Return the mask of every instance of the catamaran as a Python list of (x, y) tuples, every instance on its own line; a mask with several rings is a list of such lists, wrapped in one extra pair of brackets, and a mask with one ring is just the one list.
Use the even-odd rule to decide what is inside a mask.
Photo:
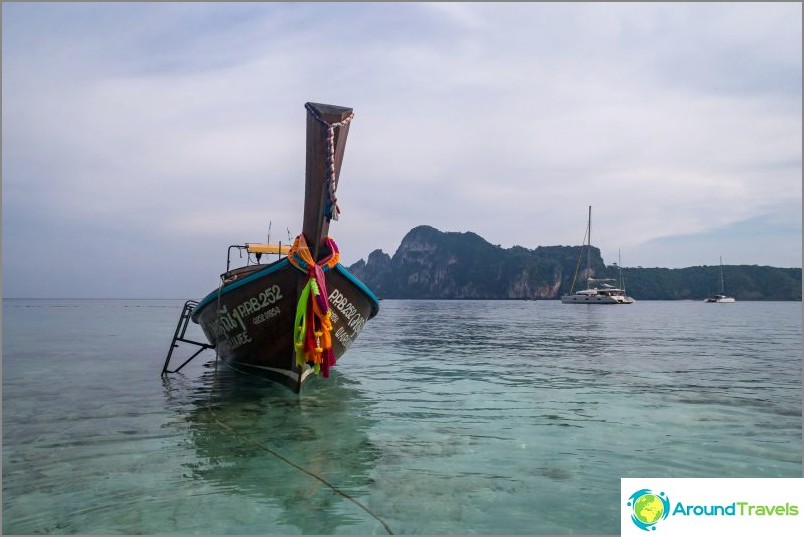
[(585, 271), (587, 284), (587, 288), (573, 292), (577, 276), (577, 268), (571, 287), (570, 293), (561, 297), (562, 304), (631, 304), (635, 302), (633, 298), (626, 295), (624, 287), (613, 286), (608, 282), (617, 282), (611, 278), (592, 278), (593, 272), (591, 268), (591, 205), (588, 209), (588, 221), (584, 243), (579, 258), (578, 267), (585, 251), (587, 262), (587, 266)]

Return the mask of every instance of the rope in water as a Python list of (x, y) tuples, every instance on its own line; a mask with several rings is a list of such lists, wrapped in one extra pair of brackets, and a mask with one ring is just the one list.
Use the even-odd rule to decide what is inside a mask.
[(350, 113), (350, 115), (341, 121), (334, 123), (329, 123), (321, 117), (315, 109), (310, 103), (306, 103), (305, 107), (314, 119), (324, 126), (327, 130), (325, 141), (325, 182), (327, 183), (329, 196), (324, 211), (324, 215), (328, 221), (333, 220), (338, 220), (340, 213), (340, 209), (337, 203), (336, 192), (337, 187), (336, 180), (335, 157), (335, 145), (334, 141), (335, 133), (335, 128), (346, 126), (354, 118), (354, 113)]
[(360, 501), (319, 475), (305, 468), (289, 459), (270, 447), (236, 430), (230, 425), (218, 418), (213, 409), (212, 400), (218, 380), (218, 365), (219, 359), (216, 347), (215, 365), (214, 372), (213, 385), (209, 395), (207, 406), (208, 411), (213, 420), (217, 425), (243, 440), (261, 449), (295, 469), (315, 479), (336, 493), (354, 504), (380, 523), (389, 535), (393, 535), (394, 533), (385, 521)]
[[(313, 362), (316, 372), (321, 371), (326, 378), (329, 373), (329, 368), (335, 361), (330, 339), (331, 324), (323, 268), (331, 268), (339, 262), (339, 251), (333, 240), (327, 237), (330, 255), (317, 263), (312, 258), (303, 235), (299, 235), (287, 258), (297, 268), (308, 274), (309, 279), (298, 301), (294, 335), (298, 362), (302, 367), (306, 361)], [(213, 409), (212, 400), (218, 380), (218, 347), (216, 344), (213, 386), (209, 395), (207, 407), (209, 414), (217, 425), (243, 440), (263, 450), (286, 464), (318, 481), (336, 493), (354, 504), (380, 523), (389, 535), (395, 534), (386, 522), (360, 501), (319, 475), (299, 465), (268, 446), (236, 430), (230, 425), (218, 418)], [(327, 220), (337, 220), (340, 213), (335, 194), (337, 190), (334, 146), (335, 128), (347, 125), (355, 117), (353, 113), (340, 122), (330, 124), (323, 119), (308, 102), (305, 106), (314, 119), (326, 127), (325, 151), (326, 181), (328, 188), (328, 197), (324, 214)], [(221, 282), (218, 292), (218, 309), (220, 309)]]

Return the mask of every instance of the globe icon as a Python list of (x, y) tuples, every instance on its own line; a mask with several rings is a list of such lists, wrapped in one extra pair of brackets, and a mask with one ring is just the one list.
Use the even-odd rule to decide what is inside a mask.
[(633, 507), (633, 512), (635, 517), (641, 522), (646, 525), (650, 525), (655, 523), (661, 518), (664, 513), (664, 505), (660, 498), (653, 494), (644, 494), (635, 500)]

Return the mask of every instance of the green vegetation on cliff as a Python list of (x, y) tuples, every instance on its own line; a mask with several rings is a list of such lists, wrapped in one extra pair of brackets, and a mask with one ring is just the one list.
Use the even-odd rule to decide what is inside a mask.
[[(531, 250), (518, 246), (506, 249), (491, 244), (475, 233), (442, 232), (429, 226), (420, 226), (413, 229), (405, 236), (393, 257), (378, 250), (371, 253), (366, 262), (362, 260), (350, 267), (351, 271), (362, 280), (381, 298), (467, 299), (555, 299), (569, 292), (577, 269), (578, 273), (575, 289), (584, 287), (581, 274), (586, 265), (577, 268), (582, 246), (546, 246)], [(622, 274), (628, 294), (639, 300), (666, 300), (683, 299), (700, 300), (718, 291), (719, 266), (699, 266), (680, 269), (652, 268), (622, 268)], [(802, 300), (802, 268), (780, 268), (752, 265), (724, 266), (725, 292), (739, 300)], [(597, 248), (591, 247), (592, 276), (599, 278), (619, 278), (621, 273), (616, 265), (606, 266)]]

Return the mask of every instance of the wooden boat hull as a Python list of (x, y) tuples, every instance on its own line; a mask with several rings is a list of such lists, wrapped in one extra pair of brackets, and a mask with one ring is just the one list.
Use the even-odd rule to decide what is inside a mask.
[[(307, 275), (291, 265), (287, 257), (267, 265), (256, 265), (254, 269), (207, 295), (194, 309), (191, 319), (200, 325), (207, 339), (216, 348), (217, 356), (237, 369), (265, 376), (299, 392), (305, 381), (313, 375), (311, 367), (297, 367), (293, 338), (296, 310), (300, 294), (308, 279)], [(338, 263), (331, 269), (324, 271), (328, 300), (332, 316), (332, 345), (336, 360), (342, 356), (361, 331), (366, 321), (375, 316), (379, 310), (378, 300), (368, 288)]]

